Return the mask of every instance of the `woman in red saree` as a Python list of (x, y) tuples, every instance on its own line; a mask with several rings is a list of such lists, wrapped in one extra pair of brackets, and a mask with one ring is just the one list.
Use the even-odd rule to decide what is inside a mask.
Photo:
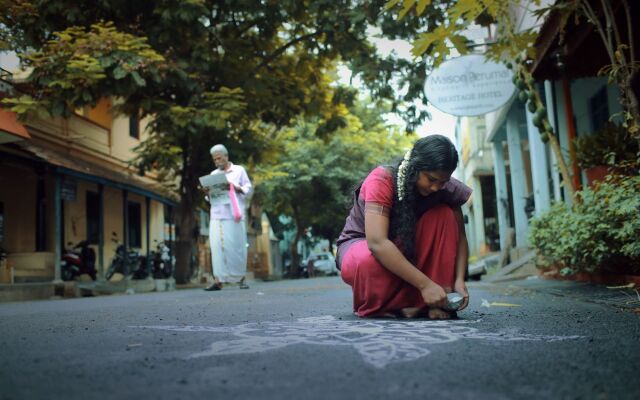
[(354, 203), (338, 241), (337, 261), (343, 280), (352, 287), (354, 312), (361, 317), (397, 316), (412, 317), (424, 316), (434, 319), (448, 319), (453, 313), (446, 309), (448, 292), (456, 291), (465, 299), (459, 311), (467, 307), (469, 296), (464, 280), (468, 256), (468, 248), (460, 206), (469, 199), (472, 190), (451, 176), (459, 161), (456, 149), (449, 139), (439, 134), (420, 138), (395, 166), (380, 166), (371, 171), (354, 194)]

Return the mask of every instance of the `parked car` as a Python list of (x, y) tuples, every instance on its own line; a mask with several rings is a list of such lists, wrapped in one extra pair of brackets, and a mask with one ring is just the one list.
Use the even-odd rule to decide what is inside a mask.
[(338, 271), (336, 267), (335, 259), (332, 253), (328, 252), (317, 253), (312, 254), (302, 262), (305, 267), (311, 259), (313, 262), (314, 269), (317, 274), (319, 272), (328, 275), (338, 275)]

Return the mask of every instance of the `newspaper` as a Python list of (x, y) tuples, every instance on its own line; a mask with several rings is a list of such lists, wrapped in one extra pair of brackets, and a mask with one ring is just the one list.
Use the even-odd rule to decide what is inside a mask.
[(224, 173), (215, 171), (213, 174), (203, 176), (199, 178), (201, 186), (208, 190), (209, 202), (212, 204), (225, 204), (230, 203), (230, 199), (229, 194), (230, 186)]

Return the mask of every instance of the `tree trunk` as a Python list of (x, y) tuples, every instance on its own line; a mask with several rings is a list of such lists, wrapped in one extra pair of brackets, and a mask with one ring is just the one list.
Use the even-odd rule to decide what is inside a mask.
[(299, 277), (300, 273), (300, 269), (299, 267), (300, 263), (300, 259), (297, 248), (297, 245), (300, 239), (301, 235), (299, 234), (299, 230), (296, 229), (296, 233), (294, 239), (290, 245), (291, 259), (290, 269), (289, 273), (291, 277)]
[(299, 219), (299, 214), (297, 208), (292, 206), (294, 216), (295, 232), (294, 240), (292, 242), (290, 246), (291, 257), (290, 274), (291, 277), (299, 277), (300, 273), (300, 269), (299, 267), (300, 263), (300, 259), (298, 251), (298, 243), (302, 237), (301, 226)]
[(549, 143), (553, 152), (555, 154), (562, 177), (563, 183), (562, 183), (567, 191), (567, 194), (574, 200), (575, 193), (576, 189), (574, 186), (572, 178), (567, 165), (563, 156), (561, 150), (559, 143), (555, 135), (549, 135)]
[(176, 282), (181, 284), (188, 283), (192, 275), (192, 247), (194, 243), (194, 232), (197, 225), (192, 201), (183, 196), (178, 206), (176, 221), (177, 232), (175, 246), (176, 265), (175, 276)]
[(175, 245), (176, 261), (175, 279), (177, 283), (188, 283), (192, 275), (192, 250), (196, 240), (197, 219), (196, 212), (197, 196), (201, 195), (197, 188), (197, 177), (195, 171), (195, 167), (189, 158), (188, 153), (189, 146), (184, 146), (183, 167), (180, 185), (180, 200), (176, 214), (176, 241)]
[(635, 72), (627, 74), (621, 74), (618, 84), (620, 89), (622, 108), (626, 108), (631, 117), (631, 122), (629, 126), (631, 129), (632, 137), (637, 140), (640, 140), (640, 102), (634, 90), (633, 85), (634, 79), (637, 79), (637, 74)]
[[(569, 196), (574, 199), (576, 188), (574, 185), (569, 169), (561, 150), (558, 140), (554, 134), (548, 134), (549, 144), (556, 157), (558, 165), (562, 178), (563, 184)], [(521, 77), (526, 83), (527, 90), (534, 94), (534, 98), (528, 101), (533, 101), (536, 105), (537, 108), (541, 107), (544, 103), (541, 98), (538, 88), (533, 83), (533, 76), (523, 65), (519, 73)], [(551, 125), (549, 121), (548, 115), (545, 115), (543, 123), (544, 129), (538, 127), (539, 134), (543, 134), (546, 130), (548, 132), (552, 131)]]

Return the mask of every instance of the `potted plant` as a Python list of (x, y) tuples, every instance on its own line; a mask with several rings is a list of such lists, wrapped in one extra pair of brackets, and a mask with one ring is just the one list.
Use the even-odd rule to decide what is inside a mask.
[(591, 185), (597, 181), (603, 181), (605, 176), (612, 172), (623, 174), (627, 174), (632, 170), (636, 169), (637, 165), (638, 149), (638, 142), (634, 140), (625, 128), (612, 122), (609, 122), (600, 129), (591, 134), (578, 137), (574, 141), (578, 166), (585, 170), (587, 176), (588, 184)]

